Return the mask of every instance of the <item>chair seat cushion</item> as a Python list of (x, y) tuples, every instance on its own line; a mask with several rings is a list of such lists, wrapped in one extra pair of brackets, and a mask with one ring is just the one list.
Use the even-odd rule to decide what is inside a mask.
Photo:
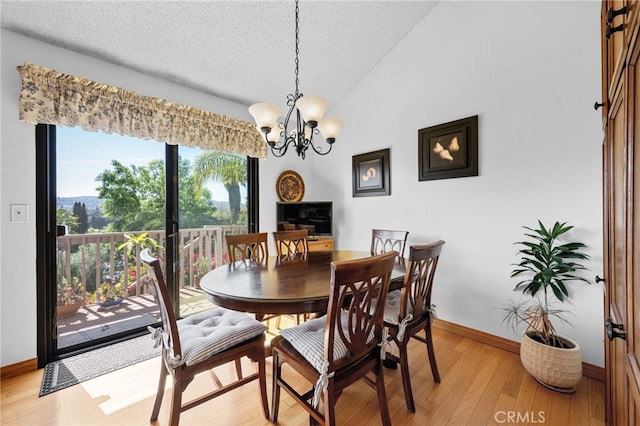
[(178, 329), (183, 357), (181, 361), (188, 366), (197, 364), (226, 349), (257, 336), (264, 332), (267, 328), (264, 324), (252, 318), (245, 313), (231, 310), (219, 306), (190, 316), (177, 321)]
[[(385, 324), (392, 325), (399, 325), (403, 318), (400, 318), (401, 290), (395, 290), (388, 293), (386, 302), (385, 306), (385, 310), (383, 320)], [(407, 306), (408, 314), (413, 313), (412, 305)]]
[[(285, 339), (320, 373), (324, 359), (324, 340), (327, 317), (325, 315), (321, 317), (309, 320), (297, 326), (280, 330), (280, 335)], [(336, 339), (334, 346), (334, 360), (342, 359), (348, 356), (348, 350), (340, 340)]]
[[(309, 320), (297, 326), (280, 330), (280, 335), (292, 345), (317, 371), (321, 373), (324, 360), (324, 342), (327, 317), (325, 316)], [(349, 355), (348, 349), (344, 344), (341, 339), (336, 338), (334, 345), (334, 361), (345, 358)], [(348, 326), (348, 312), (343, 312), (341, 322), (345, 331)], [(373, 331), (368, 339), (369, 343), (375, 336)]]
[(387, 296), (384, 315), (383, 319), (385, 323), (393, 325), (398, 325), (400, 321), (399, 316), (400, 308), (401, 290), (395, 290), (388, 293)]

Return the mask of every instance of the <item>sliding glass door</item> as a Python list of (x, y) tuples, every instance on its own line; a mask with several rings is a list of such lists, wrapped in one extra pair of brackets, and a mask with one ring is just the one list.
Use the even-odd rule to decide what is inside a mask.
[(199, 288), (199, 278), (210, 269), (227, 263), (223, 236), (230, 232), (257, 231), (257, 161), (243, 156), (174, 146), (117, 135), (89, 132), (80, 129), (38, 125), (37, 130), (38, 233), (39, 323), (38, 356), (40, 364), (65, 355), (146, 332), (146, 326), (158, 324), (158, 312), (139, 253), (148, 247), (164, 261), (168, 286), (173, 296), (177, 314), (183, 317), (212, 306)]
[(178, 214), (180, 227), (176, 244), (177, 253), (175, 261), (178, 265), (176, 277), (179, 296), (179, 316), (184, 317), (213, 306), (200, 289), (199, 283), (202, 276), (212, 269), (228, 263), (224, 237), (228, 233), (248, 233), (247, 206), (247, 178), (248, 174), (247, 157), (218, 151), (205, 151), (198, 148), (179, 147), (178, 176), (179, 210)]

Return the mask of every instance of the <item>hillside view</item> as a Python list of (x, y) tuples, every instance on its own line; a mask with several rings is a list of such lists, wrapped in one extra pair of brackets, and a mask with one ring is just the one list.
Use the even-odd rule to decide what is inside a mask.
[[(56, 202), (57, 208), (72, 211), (74, 203), (84, 204), (87, 210), (92, 210), (99, 209), (103, 203), (105, 201), (95, 196), (80, 196), (76, 197), (57, 197)], [(211, 205), (219, 210), (229, 210), (229, 201), (223, 201), (213, 200)], [(241, 203), (241, 208), (245, 208), (245, 203)]]

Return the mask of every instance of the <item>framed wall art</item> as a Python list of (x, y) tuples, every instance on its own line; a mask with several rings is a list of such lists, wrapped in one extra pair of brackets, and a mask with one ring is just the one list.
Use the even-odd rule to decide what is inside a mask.
[(305, 189), (304, 181), (298, 173), (292, 170), (288, 170), (281, 173), (278, 178), (276, 184), (276, 191), (279, 197), (280, 201), (287, 202), (297, 202), (301, 201), (304, 195)]
[(390, 195), (390, 148), (381, 150), (352, 156), (352, 171), (353, 197), (378, 196)]
[(433, 180), (459, 177), (478, 176), (478, 115), (418, 130), (418, 145), (419, 181)]

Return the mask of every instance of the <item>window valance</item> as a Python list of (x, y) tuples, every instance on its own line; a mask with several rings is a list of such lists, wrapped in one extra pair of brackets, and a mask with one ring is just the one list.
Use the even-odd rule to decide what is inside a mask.
[(32, 64), (26, 63), (17, 67), (22, 79), (22, 84), (19, 107), (19, 119), (24, 122), (35, 124), (41, 123), (72, 127), (77, 126), (89, 131), (101, 131), (168, 143), (236, 153), (264, 159), (268, 156), (266, 146), (254, 124), (184, 105), (180, 105), (158, 98), (143, 96), (135, 92), (95, 82)]

